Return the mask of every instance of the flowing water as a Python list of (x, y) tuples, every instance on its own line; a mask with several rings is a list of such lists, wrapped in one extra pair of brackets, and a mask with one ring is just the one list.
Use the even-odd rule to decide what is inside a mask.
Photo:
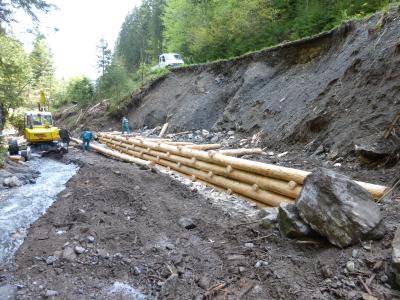
[(28, 162), (33, 168), (41, 173), (35, 184), (30, 184), (0, 192), (0, 265), (10, 260), (23, 241), (31, 224), (44, 214), (49, 206), (55, 201), (57, 194), (61, 192), (65, 187), (66, 182), (77, 172), (79, 166), (72, 164), (66, 164), (47, 158), (37, 158)]

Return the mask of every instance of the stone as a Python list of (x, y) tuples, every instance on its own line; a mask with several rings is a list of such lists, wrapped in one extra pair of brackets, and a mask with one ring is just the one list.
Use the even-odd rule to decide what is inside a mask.
[(3, 182), (3, 185), (10, 187), (15, 187), (22, 186), (22, 183), (20, 179), (17, 178), (19, 177), (13, 176), (11, 177), (5, 178)]
[(182, 227), (189, 230), (196, 228), (196, 226), (192, 219), (186, 217), (182, 217), (178, 219), (178, 224)]
[(211, 143), (217, 143), (219, 139), (218, 136), (213, 136), (210, 140)]
[(332, 244), (342, 248), (355, 244), (364, 239), (378, 239), (383, 237), (384, 231), (384, 227), (380, 210), (369, 192), (357, 184), (351, 179), (336, 172), (322, 168), (319, 168), (305, 178), (302, 190), (296, 202), (300, 217), (314, 230), (321, 235), (327, 238)]
[(353, 273), (355, 270), (355, 265), (353, 261), (349, 261), (346, 263), (346, 267), (347, 271), (350, 271), (348, 272)]
[(332, 278), (334, 275), (332, 269), (325, 265), (323, 266), (322, 266), (321, 270), (322, 274), (325, 279)]
[(56, 291), (52, 290), (46, 290), (45, 295), (46, 298), (48, 298), (56, 297), (60, 294)]
[(252, 243), (245, 243), (244, 247), (245, 246), (247, 248), (253, 248), (254, 246), (254, 244)]
[(99, 257), (107, 259), (111, 256), (110, 255), (105, 249), (98, 249), (97, 252)]
[(234, 255), (229, 255), (227, 258), (227, 260), (231, 261), (240, 260), (245, 260), (247, 259), (246, 256), (237, 254), (232, 254)]
[(235, 133), (235, 131), (231, 130), (230, 131), (229, 130), (227, 134), (230, 136), (233, 136)]
[(76, 246), (75, 245), (74, 250), (76, 254), (82, 254), (86, 251), (85, 248), (84, 248), (80, 246)]
[(266, 229), (270, 229), (274, 227), (277, 223), (278, 214), (270, 214), (261, 219), (260, 225), (264, 228)]
[(0, 299), (3, 300), (12, 300), (17, 299), (17, 288), (14, 286), (8, 284), (0, 286)]
[(210, 134), (209, 131), (208, 131), (204, 129), (203, 128), (201, 132), (203, 136), (206, 136)]
[(279, 228), (282, 234), (290, 238), (299, 238), (303, 237), (308, 236), (313, 233), (309, 225), (304, 222), (299, 215), (297, 208), (294, 204), (282, 203), (279, 208), (278, 219)]
[(88, 235), (87, 240), (89, 243), (94, 243), (95, 242), (95, 238), (93, 236), (89, 236)]
[(390, 267), (392, 282), (392, 287), (395, 288), (400, 289), (400, 226), (399, 226), (396, 231), (392, 243), (392, 249), (391, 268)]
[(211, 285), (211, 279), (209, 277), (205, 276), (203, 276), (203, 278), (202, 276), (198, 282), (198, 286), (203, 289), (205, 290), (209, 290), (208, 289)]
[(77, 256), (73, 248), (68, 246), (66, 247), (65, 247), (62, 254), (62, 258), (65, 260), (69, 261), (73, 261), (75, 260)]
[(278, 208), (276, 207), (265, 207), (267, 208), (262, 208), (258, 209), (256, 216), (259, 219), (261, 219), (271, 214), (276, 215), (277, 217), (278, 213)]
[(57, 261), (57, 257), (53, 256), (49, 256), (48, 258), (47, 256), (46, 263), (47, 265), (51, 265), (55, 262)]

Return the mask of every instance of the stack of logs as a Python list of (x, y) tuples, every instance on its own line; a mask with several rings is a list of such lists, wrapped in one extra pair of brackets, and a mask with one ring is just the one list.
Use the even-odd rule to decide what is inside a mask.
[[(191, 177), (192, 180), (197, 180), (209, 185), (225, 190), (230, 194), (234, 193), (253, 201), (260, 206), (278, 206), (283, 202), (292, 203), (299, 196), (305, 177), (310, 173), (305, 171), (257, 162), (230, 156), (212, 149), (218, 148), (217, 145), (201, 145), (197, 146), (190, 143), (172, 142), (160, 139), (150, 139), (139, 137), (123, 137), (108, 133), (99, 133), (98, 138), (100, 142), (117, 151), (119, 158), (133, 163), (154, 165), (155, 164)], [(371, 192), (375, 199), (379, 198), (383, 193), (386, 187), (362, 182), (356, 182)], [(113, 156), (109, 149), (105, 149), (97, 146), (95, 150)]]

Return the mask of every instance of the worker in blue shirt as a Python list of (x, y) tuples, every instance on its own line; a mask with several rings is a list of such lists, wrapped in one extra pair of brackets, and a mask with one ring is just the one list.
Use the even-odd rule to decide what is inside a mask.
[(123, 117), (122, 122), (122, 134), (129, 134), (130, 132), (129, 126), (129, 122), (127, 118), (125, 117)]
[(90, 142), (93, 138), (93, 134), (92, 133), (89, 129), (90, 128), (86, 128), (82, 133), (81, 136), (82, 142), (83, 140), (82, 146), (82, 150), (85, 151), (90, 151)]

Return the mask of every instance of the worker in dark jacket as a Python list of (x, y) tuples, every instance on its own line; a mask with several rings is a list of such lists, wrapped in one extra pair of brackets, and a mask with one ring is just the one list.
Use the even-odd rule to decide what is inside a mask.
[(59, 135), (62, 141), (62, 142), (66, 144), (67, 148), (69, 147), (70, 139), (70, 134), (68, 130), (66, 129), (60, 129), (59, 131)]
[(90, 142), (93, 138), (93, 134), (92, 133), (89, 129), (90, 128), (86, 128), (82, 133), (81, 136), (82, 142), (83, 140), (82, 146), (82, 150), (85, 151), (90, 151)]

